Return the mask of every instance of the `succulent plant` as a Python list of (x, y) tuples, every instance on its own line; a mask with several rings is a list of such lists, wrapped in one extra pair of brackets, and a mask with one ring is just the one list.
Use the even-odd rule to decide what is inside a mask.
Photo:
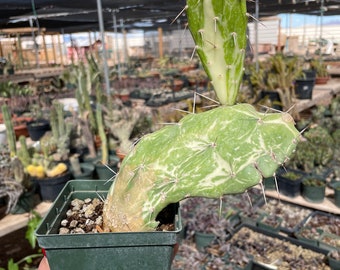
[(317, 126), (310, 129), (304, 133), (304, 139), (299, 142), (297, 146), (297, 150), (289, 163), (291, 167), (302, 169), (307, 172), (311, 172), (317, 168), (320, 169), (328, 165), (333, 159), (335, 146), (334, 141), (332, 137), (324, 127)]
[(203, 197), (218, 198), (225, 194), (241, 193), (253, 186), (261, 183), (263, 177), (272, 176), (280, 165), (284, 163), (294, 150), (300, 134), (295, 128), (293, 118), (287, 113), (259, 113), (249, 104), (235, 104), (242, 77), (246, 43), (246, 34), (247, 20), (246, 1), (222, 0), (207, 1), (201, 0), (188, 0), (186, 7), (189, 28), (196, 43), (196, 50), (211, 81), (221, 106), (203, 113), (189, 114), (176, 124), (168, 126), (143, 137), (123, 161), (119, 172), (109, 191), (104, 207), (104, 230), (109, 231), (143, 231), (154, 230), (158, 223), (156, 219), (159, 212), (170, 203), (178, 202), (188, 197)]

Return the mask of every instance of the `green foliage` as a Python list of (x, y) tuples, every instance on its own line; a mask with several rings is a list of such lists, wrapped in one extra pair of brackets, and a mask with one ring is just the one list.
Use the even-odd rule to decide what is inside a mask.
[[(281, 54), (276, 54), (267, 59), (260, 63), (259, 71), (256, 71), (255, 66), (250, 66), (251, 73), (251, 77), (250, 79), (253, 86), (257, 91), (261, 90), (272, 91), (277, 91), (280, 97), (283, 109), (283, 111), (287, 111), (293, 107), (294, 103), (293, 99), (295, 96), (294, 84), (295, 80), (303, 76), (302, 74), (303, 63), (301, 58), (295, 57), (287, 57)], [(293, 115), (295, 119), (297, 115)]]
[(312, 59), (310, 65), (312, 69), (316, 71), (316, 76), (319, 77), (327, 77), (329, 76), (327, 68), (327, 64), (325, 63), (321, 57), (316, 58)]
[(332, 137), (325, 128), (318, 126), (310, 129), (304, 133), (304, 140), (301, 140), (298, 144), (295, 152), (292, 158), (289, 162), (289, 166), (296, 168), (302, 169), (307, 172), (311, 172), (315, 170), (315, 168), (327, 166), (333, 159), (334, 149), (334, 141)]
[(27, 229), (25, 237), (29, 242), (32, 248), (34, 249), (36, 246), (36, 240), (35, 231), (39, 224), (42, 218), (36, 211), (32, 211), (29, 221), (27, 225)]
[(327, 184), (323, 181), (317, 178), (314, 178), (310, 177), (303, 180), (303, 182), (304, 186), (305, 185), (317, 187), (319, 186), (321, 187), (326, 185)]
[(284, 177), (293, 181), (295, 181), (301, 179), (302, 176), (300, 176), (302, 175), (291, 171), (289, 171), (281, 175)]
[(33, 90), (28, 86), (21, 86), (11, 81), (7, 81), (5, 82), (0, 82), (0, 97), (9, 98), (17, 96), (27, 96), (32, 94)]
[[(27, 225), (28, 227), (26, 233), (26, 238), (29, 242), (33, 250), (36, 246), (36, 238), (34, 233), (41, 220), (41, 216), (36, 212), (34, 210), (31, 214), (29, 221)], [(33, 259), (38, 258), (43, 256), (41, 252), (38, 253), (29, 255), (21, 259), (17, 262), (14, 262), (13, 258), (9, 258), (7, 265), (7, 270), (8, 270), (30, 269), (26, 264), (23, 269), (19, 267), (24, 263), (29, 264), (33, 263)], [(0, 270), (6, 270), (5, 268), (0, 268)]]

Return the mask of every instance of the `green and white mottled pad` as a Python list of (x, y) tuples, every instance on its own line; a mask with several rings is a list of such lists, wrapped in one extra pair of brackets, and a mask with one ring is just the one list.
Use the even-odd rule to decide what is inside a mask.
[(111, 214), (115, 215), (114, 224), (118, 224), (119, 216), (123, 215), (132, 217), (129, 221), (125, 221), (130, 230), (135, 222), (144, 229), (154, 228), (156, 215), (169, 203), (176, 202), (191, 196), (199, 196), (217, 198), (226, 194), (240, 193), (261, 182), (263, 177), (272, 176), (278, 168), (294, 150), (300, 134), (294, 127), (294, 121), (288, 113), (259, 113), (250, 104), (240, 104), (232, 106), (223, 106), (203, 113), (186, 115), (178, 124), (165, 127), (157, 132), (145, 136), (125, 159), (113, 186), (110, 191), (107, 205), (114, 209)]

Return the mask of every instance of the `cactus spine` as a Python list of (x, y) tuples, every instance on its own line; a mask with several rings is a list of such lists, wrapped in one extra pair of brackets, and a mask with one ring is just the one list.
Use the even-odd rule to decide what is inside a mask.
[(212, 83), (219, 100), (223, 106), (203, 113), (186, 115), (177, 125), (168, 126), (144, 137), (123, 161), (119, 172), (108, 194), (104, 209), (104, 221), (105, 231), (142, 231), (153, 230), (157, 224), (156, 218), (158, 213), (170, 203), (177, 202), (188, 197), (200, 196), (218, 198), (222, 195), (240, 193), (261, 182), (263, 177), (272, 176), (280, 165), (284, 163), (295, 149), (299, 133), (295, 128), (293, 119), (288, 113), (259, 113), (249, 104), (234, 105), (242, 75), (247, 21), (245, 0), (187, 0), (187, 11), (190, 30), (197, 44), (197, 51)]

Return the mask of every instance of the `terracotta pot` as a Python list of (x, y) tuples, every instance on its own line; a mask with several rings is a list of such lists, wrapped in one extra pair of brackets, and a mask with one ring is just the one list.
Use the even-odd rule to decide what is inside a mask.
[(329, 79), (329, 77), (316, 77), (315, 80), (315, 84), (327, 84), (327, 83)]
[(27, 127), (27, 122), (29, 122), (33, 120), (31, 117), (13, 117), (12, 120), (16, 137), (17, 140), (20, 136), (22, 136), (29, 137), (29, 133)]

